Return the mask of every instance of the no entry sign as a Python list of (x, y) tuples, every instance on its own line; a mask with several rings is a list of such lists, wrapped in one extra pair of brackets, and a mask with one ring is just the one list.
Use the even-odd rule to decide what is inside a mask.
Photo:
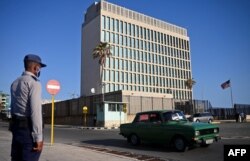
[(56, 80), (49, 80), (47, 84), (46, 88), (49, 94), (54, 95), (56, 95), (60, 90), (60, 83)]
[(54, 141), (54, 97), (60, 90), (60, 83), (56, 80), (49, 80), (46, 86), (46, 88), (48, 92), (48, 93), (52, 95), (52, 103), (51, 118), (51, 145), (53, 145)]

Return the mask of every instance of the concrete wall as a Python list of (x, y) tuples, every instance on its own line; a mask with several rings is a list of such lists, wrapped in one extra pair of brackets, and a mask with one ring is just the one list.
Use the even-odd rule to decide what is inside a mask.
[[(55, 124), (78, 125), (83, 125), (84, 120), (83, 117), (83, 109), (82, 111), (83, 106), (88, 106), (87, 121), (87, 126), (94, 126), (94, 118), (97, 112), (97, 106), (103, 103), (101, 102), (102, 98), (102, 95), (93, 95), (95, 96), (82, 97), (77, 99), (67, 100), (59, 102), (55, 102), (55, 114), (54, 112), (55, 120)], [(116, 102), (122, 102), (127, 104), (127, 114), (126, 118), (123, 122), (131, 122), (134, 118), (135, 114), (139, 112), (151, 110), (168, 109), (168, 110), (172, 109), (172, 99), (166, 98), (142, 97), (144, 96), (132, 96), (122, 95), (122, 91), (118, 91), (114, 92), (105, 94), (105, 101)], [(120, 114), (118, 113), (113, 114), (109, 113), (106, 117), (114, 118), (113, 120), (105, 119), (110, 121), (104, 123), (98, 121), (97, 126), (111, 126), (115, 125), (120, 124)], [(45, 104), (43, 106), (44, 120), (46, 124), (51, 124), (51, 104)]]
[(99, 44), (100, 40), (100, 16), (97, 16), (85, 25), (82, 29), (82, 43), (81, 64), (81, 96), (92, 95), (91, 92), (91, 88), (95, 88), (95, 92), (97, 93), (101, 93), (101, 89), (100, 70), (100, 66), (98, 62), (98, 58), (94, 60), (93, 57), (92, 52), (93, 54), (93, 49)]
[(157, 98), (151, 97), (133, 96), (123, 96), (123, 102), (127, 102), (128, 104), (128, 113), (129, 115), (133, 115), (139, 112), (153, 110), (163, 110), (163, 109), (167, 110), (171, 110), (173, 108), (172, 105), (172, 100), (168, 98)]

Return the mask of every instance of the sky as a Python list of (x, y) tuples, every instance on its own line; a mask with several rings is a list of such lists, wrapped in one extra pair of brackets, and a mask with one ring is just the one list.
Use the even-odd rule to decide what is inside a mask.
[[(234, 103), (245, 104), (250, 104), (250, 0), (133, 0), (107, 0), (110, 2), (155, 18), (186, 28), (190, 37), (192, 70), (192, 76), (196, 83), (193, 88), (194, 99), (198, 99), (209, 100), (213, 107), (231, 107), (231, 90)], [(58, 80), (61, 85), (61, 89), (54, 99), (61, 100), (70, 99), (80, 95), (80, 75), (81, 41), (81, 26), (84, 20), (84, 14), (89, 6), (96, 1), (93, 0), (0, 0), (0, 67), (1, 71), (0, 78), (0, 92), (9, 93), (10, 85), (24, 70), (23, 63), (23, 59), (25, 55), (30, 53), (39, 55), (48, 67), (42, 69), (40, 79), (42, 85), (43, 99), (52, 99), (46, 90), (46, 85), (49, 80), (54, 79)], [(231, 87), (223, 90), (219, 85), (230, 79), (231, 81)]]

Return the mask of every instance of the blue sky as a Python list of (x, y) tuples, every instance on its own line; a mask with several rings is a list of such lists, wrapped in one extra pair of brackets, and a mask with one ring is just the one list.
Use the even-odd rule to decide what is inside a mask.
[[(192, 66), (192, 74), (194, 79), (197, 83), (194, 87), (194, 99), (208, 99), (214, 107), (231, 107), (230, 89), (221, 90), (220, 84), (230, 79), (232, 84), (233, 99), (235, 103), (250, 104), (250, 0), (134, 0), (108, 0), (110, 2), (177, 25), (186, 28), (190, 37)], [(50, 99), (51, 97), (47, 92), (45, 87), (48, 80), (53, 79), (59, 80), (61, 84), (61, 92), (55, 97), (60, 100), (72, 98), (72, 94), (80, 95), (80, 74), (81, 40), (81, 25), (83, 22), (84, 14), (88, 6), (95, 1), (92, 0), (0, 0), (0, 63), (1, 67), (0, 84), (0, 90), (9, 94), (9, 88), (13, 80), (23, 72), (23, 57), (28, 53), (32, 53), (39, 54), (43, 60), (48, 66), (43, 69), (40, 77), (43, 88), (43, 99)]]

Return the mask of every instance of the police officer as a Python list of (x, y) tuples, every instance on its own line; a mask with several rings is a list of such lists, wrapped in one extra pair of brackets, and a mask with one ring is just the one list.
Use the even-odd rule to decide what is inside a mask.
[(11, 106), (12, 122), (10, 126), (12, 133), (11, 157), (12, 161), (22, 160), (23, 161), (38, 161), (43, 147), (43, 139), (42, 118), (41, 95), (41, 84), (38, 78), (40, 75), (40, 71), (42, 67), (46, 67), (46, 65), (42, 63), (41, 59), (38, 55), (29, 54), (24, 57), (24, 62), (25, 72), (11, 84)]

